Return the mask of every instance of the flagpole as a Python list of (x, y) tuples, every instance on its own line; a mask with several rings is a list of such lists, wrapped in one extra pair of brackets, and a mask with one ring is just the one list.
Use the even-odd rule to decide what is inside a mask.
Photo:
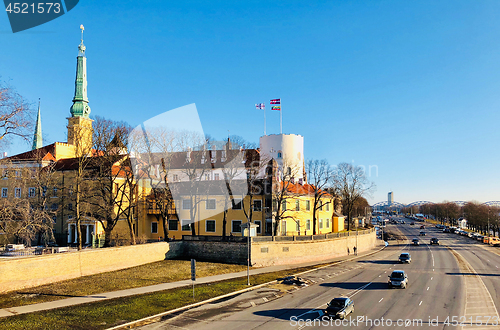
[(264, 107), (264, 136), (266, 136), (266, 113), (265, 104)]
[(280, 134), (282, 134), (282, 108), (281, 99), (280, 102)]

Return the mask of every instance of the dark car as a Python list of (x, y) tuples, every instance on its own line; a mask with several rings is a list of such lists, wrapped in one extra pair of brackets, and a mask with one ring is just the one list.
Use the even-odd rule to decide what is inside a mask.
[(412, 241), (413, 245), (420, 245), (420, 242), (418, 238), (414, 238)]
[(406, 273), (404, 271), (400, 270), (394, 270), (389, 277), (388, 284), (389, 288), (395, 287), (399, 287), (405, 289), (408, 285), (408, 277)]
[(431, 237), (430, 244), (430, 245), (437, 244), (435, 245), (439, 245), (439, 241), (438, 238), (434, 238), (436, 237), (432, 238)]
[(343, 319), (349, 314), (354, 312), (354, 302), (349, 298), (345, 297), (333, 298), (327, 305), (327, 307), (325, 310), (325, 315), (338, 318)]
[(419, 235), (421, 236), (425, 236), (426, 234), (426, 232), (424, 231), (420, 231)]
[(421, 225), (420, 228), (421, 229), (425, 229), (425, 225)]
[(409, 253), (401, 253), (399, 257), (399, 262), (402, 263), (410, 263), (411, 261), (411, 257)]
[(416, 224), (413, 222), (411, 222), (410, 225), (412, 225), (412, 226)]

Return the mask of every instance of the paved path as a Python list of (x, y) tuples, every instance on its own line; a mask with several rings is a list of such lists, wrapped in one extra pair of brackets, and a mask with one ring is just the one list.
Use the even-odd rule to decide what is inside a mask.
[[(102, 293), (91, 295), (64, 299), (43, 303), (0, 309), (0, 318), (4, 317), (47, 310), (65, 307), (104, 300), (137, 295), (183, 287), (192, 285), (192, 280), (184, 280), (180, 281), (174, 282), (135, 288), (117, 291)], [(359, 256), (350, 255), (324, 260), (297, 264), (289, 265), (278, 265), (253, 269), (250, 270), (250, 275), (253, 275), (278, 271), (303, 267), (320, 264), (328, 263), (351, 260), (380, 250), (384, 245), (381, 241), (377, 240), (377, 246), (372, 249), (359, 254)], [(221, 281), (246, 276), (247, 274), (246, 270), (241, 272), (230, 273), (205, 277), (196, 279), (196, 284), (202, 284)]]

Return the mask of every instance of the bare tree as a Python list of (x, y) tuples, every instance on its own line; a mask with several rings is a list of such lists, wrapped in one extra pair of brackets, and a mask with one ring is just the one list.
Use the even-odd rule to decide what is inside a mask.
[(353, 165), (348, 163), (340, 163), (335, 170), (334, 184), (339, 192), (343, 205), (343, 212), (348, 216), (348, 230), (350, 230), (353, 216), (353, 211), (355, 207), (355, 203), (359, 200), (359, 198), (365, 195), (369, 195), (375, 188), (374, 183), (369, 181), (366, 177), (364, 169), (362, 167)]
[[(22, 242), (29, 245), (36, 240), (38, 245), (49, 242), (54, 240), (52, 231), (53, 225), (53, 217), (55, 216), (57, 209), (49, 208), (45, 194), (40, 193), (46, 185), (53, 183), (53, 166), (49, 164), (44, 168), (29, 166), (22, 166), (26, 164), (15, 164), (8, 159), (2, 161), (3, 178), (7, 179), (8, 184), (5, 192), (7, 196), (0, 200), (0, 232), (8, 236), (12, 236), (17, 243)], [(30, 163), (30, 165), (37, 164), (42, 165), (40, 160), (35, 158)]]
[(313, 224), (313, 235), (317, 234), (316, 228), (317, 216), (317, 212), (325, 205), (333, 204), (335, 196), (328, 192), (328, 188), (330, 188), (333, 182), (334, 176), (334, 171), (326, 160), (310, 160), (306, 162), (306, 171), (309, 185), (309, 189), (313, 196), (313, 206), (312, 210)]
[(128, 143), (127, 139), (131, 129), (127, 124), (104, 119), (105, 118), (97, 117), (94, 123), (93, 140), (93, 150), (94, 156), (88, 168), (87, 174), (92, 178), (92, 184), (94, 188), (94, 194), (89, 198), (89, 202), (92, 206), (92, 211), (94, 215), (103, 227), (105, 235), (104, 246), (107, 247), (111, 245), (111, 234), (120, 219), (124, 217), (124, 212), (134, 206), (129, 203), (135, 201), (129, 198), (134, 191), (133, 174), (126, 147)]
[(28, 140), (30, 136), (30, 128), (31, 130), (33, 125), (32, 116), (32, 111), (29, 105), (20, 94), (18, 94), (14, 88), (10, 86), (0, 82), (0, 142), (5, 142), (9, 136), (17, 136), (22, 138)]
[(285, 159), (282, 166), (279, 166), (277, 162), (273, 160), (271, 165), (273, 174), (272, 177), (272, 193), (274, 221), (273, 226), (274, 224), (273, 234), (275, 237), (278, 233), (278, 229), (282, 220), (290, 219), (297, 222), (297, 220), (294, 212), (289, 213), (288, 205), (297, 198), (297, 194), (293, 189), (294, 185), (293, 178), (297, 177), (301, 168), (289, 162)]

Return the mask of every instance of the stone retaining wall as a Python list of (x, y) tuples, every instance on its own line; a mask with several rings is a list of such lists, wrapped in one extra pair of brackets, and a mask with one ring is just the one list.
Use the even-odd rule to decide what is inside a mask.
[(91, 249), (78, 252), (61, 253), (12, 259), (0, 259), (0, 293), (27, 288), (73, 278), (132, 267), (178, 256), (181, 252), (182, 241), (167, 243), (163, 242), (102, 249)]

